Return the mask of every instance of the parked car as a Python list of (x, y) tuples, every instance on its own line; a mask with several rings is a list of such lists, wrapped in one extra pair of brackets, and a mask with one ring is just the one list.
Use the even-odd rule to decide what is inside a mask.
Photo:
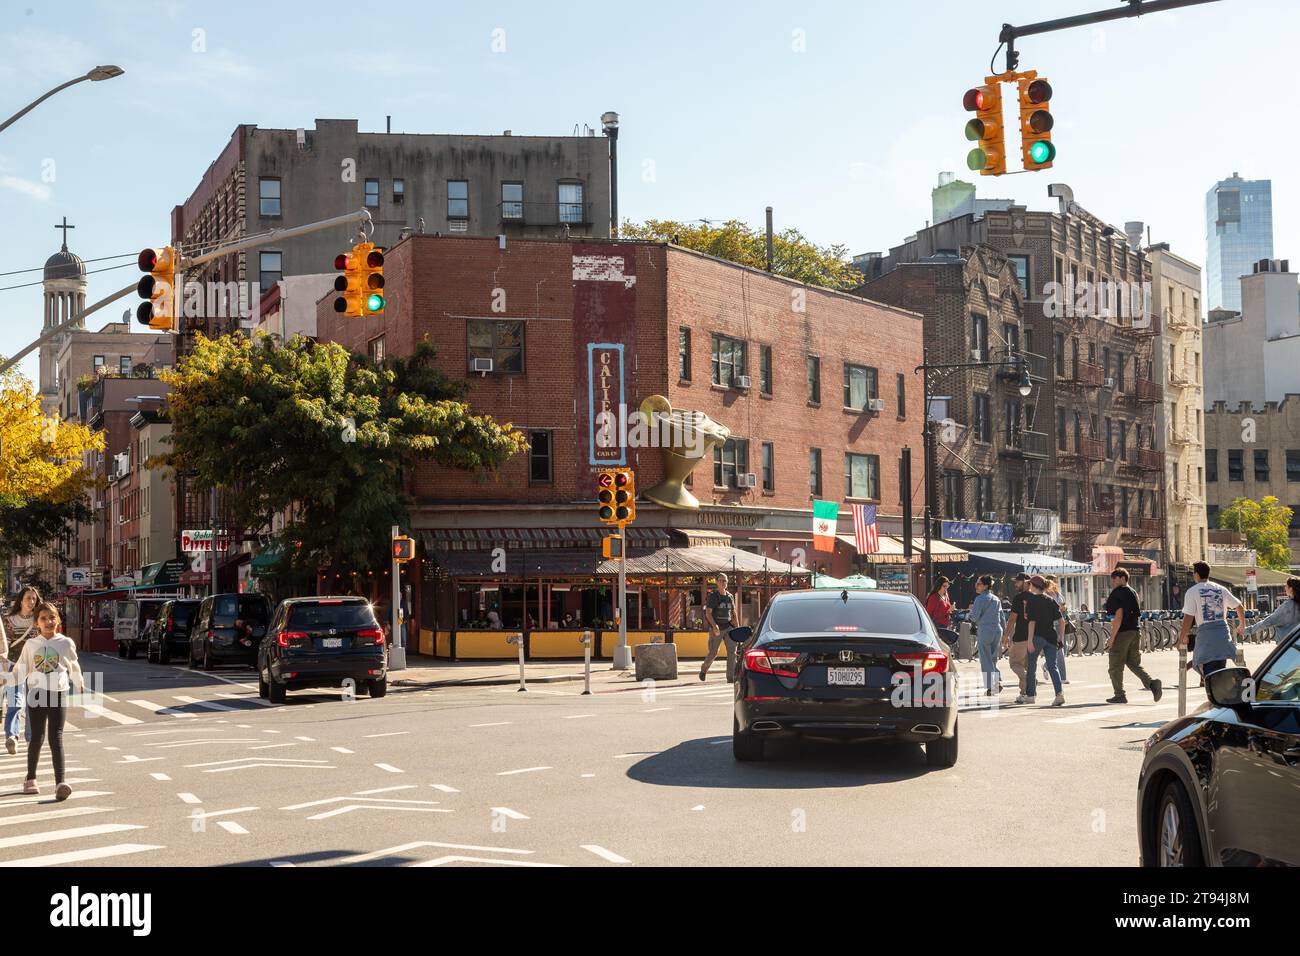
[(167, 602), (168, 598), (133, 598), (115, 602), (114, 631), (114, 638), (118, 645), (119, 657), (134, 659), (141, 648), (147, 646), (148, 638), (146, 630), (156, 618), (162, 606)]
[(211, 670), (216, 664), (242, 664), (253, 666), (257, 660), (258, 644), (264, 636), (271, 616), (271, 607), (267, 596), (254, 593), (238, 594), (237, 593), (210, 595), (202, 600), (189, 635), (187, 661), (190, 667), (200, 666), (205, 670)]
[(1208, 674), (1205, 683), (1209, 702), (1196, 712), (1167, 723), (1148, 738), (1139, 779), (1137, 807), (1140, 862), (1148, 867), (1300, 865), (1300, 829), (1294, 823), (1300, 811), (1300, 631), (1299, 627), (1287, 636), (1252, 675), (1246, 668), (1228, 667)]
[(358, 694), (383, 697), (387, 689), (387, 650), (384, 633), (369, 602), (360, 597), (303, 597), (284, 600), (279, 606), (258, 650), (259, 695), (277, 703), (284, 702), (287, 690), (307, 687), (340, 686), (347, 681), (353, 681)]
[(179, 599), (166, 602), (160, 609), (157, 617), (148, 628), (147, 659), (149, 663), (169, 663), (173, 656), (187, 655), (191, 629), (201, 602), (199, 599)]
[(762, 760), (769, 741), (783, 737), (858, 741), (889, 739), (923, 743), (931, 766), (952, 767), (958, 754), (958, 723), (953, 658), (921, 604), (912, 595), (873, 590), (780, 592), (769, 604), (757, 626), (732, 629), (731, 637), (739, 642), (733, 723), (733, 755), (740, 761)]

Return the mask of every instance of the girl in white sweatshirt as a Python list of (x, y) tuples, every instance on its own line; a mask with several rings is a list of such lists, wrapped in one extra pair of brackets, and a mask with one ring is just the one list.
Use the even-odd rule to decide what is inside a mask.
[(59, 632), (61, 621), (58, 610), (50, 603), (42, 603), (36, 610), (36, 626), (39, 633), (28, 640), (12, 670), (0, 676), (2, 683), (24, 686), (27, 694), (28, 719), (31, 729), (31, 740), (27, 753), (27, 776), (23, 789), (24, 794), (39, 794), (36, 782), (37, 766), (48, 726), (50, 749), (56, 784), (56, 800), (63, 801), (71, 795), (71, 788), (64, 780), (63, 733), (70, 693), (74, 689), (84, 693), (84, 679), (78, 662), (74, 641)]

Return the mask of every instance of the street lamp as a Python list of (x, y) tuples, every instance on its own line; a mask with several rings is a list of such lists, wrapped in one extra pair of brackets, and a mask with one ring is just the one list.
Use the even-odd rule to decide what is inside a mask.
[(86, 80), (99, 81), (110, 79), (121, 75), (126, 71), (115, 65), (101, 65), (92, 69), (85, 74), (68, 81), (55, 87), (0, 124), (0, 132), (5, 129), (45, 100), (66, 88)]

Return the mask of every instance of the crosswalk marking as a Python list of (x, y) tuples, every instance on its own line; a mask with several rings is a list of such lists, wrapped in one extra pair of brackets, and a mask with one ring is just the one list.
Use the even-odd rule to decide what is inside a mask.
[(598, 845), (581, 845), (581, 848), (598, 856), (612, 863), (630, 863), (631, 861), (609, 850)]
[(36, 867), (53, 866), (68, 863), (77, 863), (150, 851), (165, 849), (166, 846), (128, 843), (108, 846), (85, 850), (81, 850), (13, 860), (0, 860), (0, 867)]
[(76, 827), (58, 830), (46, 831), (18, 836), (0, 838), (0, 849), (50, 842), (75, 839), (106, 834), (145, 829), (144, 825), (128, 824), (101, 824), (92, 826)]
[[(263, 707), (272, 707), (277, 706), (269, 701), (252, 695), (244, 695), (225, 692), (218, 692), (217, 696), (224, 699), (235, 700), (246, 704)], [(251, 709), (246, 707), (243, 708), (234, 708), (244, 710)]]
[(247, 835), (249, 831), (237, 823), (229, 821), (219, 821), (217, 825), (231, 834), (242, 835)]
[[(47, 802), (50, 797), (43, 795), (36, 795), (0, 801), (0, 808), (13, 806), (30, 805)], [(113, 792), (103, 791), (73, 791), (68, 800), (90, 799), (101, 797), (112, 796)], [(70, 779), (65, 781), (70, 784), (92, 781)]]
[(62, 809), (37, 812), (4, 817), (0, 817), (0, 826), (5, 826), (25, 823), (33, 821), (81, 816), (113, 811), (118, 808), (86, 806), (87, 807), (70, 807)]
[(233, 712), (241, 709), (227, 705), (211, 701), (204, 701), (191, 696), (181, 695), (173, 695), (173, 699), (189, 704), (216, 711)]
[(129, 703), (155, 713), (180, 718), (193, 718), (195, 715), (176, 710), (148, 700), (140, 699), (131, 699)]
[(113, 711), (100, 705), (92, 704), (85, 704), (84, 709), (88, 715), (101, 718), (106, 718), (116, 723), (126, 725), (143, 723), (140, 719)]

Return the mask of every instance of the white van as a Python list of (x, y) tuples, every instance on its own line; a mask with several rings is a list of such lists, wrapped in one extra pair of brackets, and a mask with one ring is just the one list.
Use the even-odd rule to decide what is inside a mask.
[(119, 657), (134, 659), (141, 648), (147, 646), (148, 636), (145, 630), (156, 618), (160, 609), (169, 598), (130, 598), (115, 602), (114, 627), (114, 638), (118, 645)]

